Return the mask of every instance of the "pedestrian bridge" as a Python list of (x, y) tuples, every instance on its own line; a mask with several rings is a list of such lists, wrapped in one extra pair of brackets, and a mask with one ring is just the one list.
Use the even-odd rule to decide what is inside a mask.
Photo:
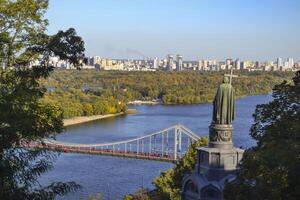
[(45, 148), (50, 150), (59, 151), (67, 153), (76, 153), (95, 154), (111, 156), (127, 157), (131, 158), (155, 160), (171, 162), (175, 162), (183, 156), (188, 149), (191, 143), (195, 142), (196, 140), (200, 139), (200, 137), (187, 128), (180, 124), (178, 124), (171, 127), (140, 137), (116, 142), (93, 144), (84, 144), (70, 143), (47, 139), (42, 142), (34, 142), (30, 144), (30, 148)]

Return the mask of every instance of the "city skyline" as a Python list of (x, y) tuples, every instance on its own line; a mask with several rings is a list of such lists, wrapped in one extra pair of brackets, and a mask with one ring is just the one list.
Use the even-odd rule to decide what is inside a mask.
[[(296, 61), (291, 57), (284, 59), (279, 57), (275, 60), (260, 61), (246, 60), (242, 60), (238, 58), (227, 58), (226, 60), (206, 59), (200, 59), (197, 61), (190, 61), (184, 60), (184, 56), (179, 54), (175, 55), (169, 54), (163, 59), (157, 57), (153, 59), (120, 59), (104, 58), (99, 56), (87, 57), (84, 60), (82, 67), (82, 69), (114, 70), (127, 71), (196, 71), (212, 71), (229, 70), (233, 69), (236, 70), (259, 71), (296, 71), (300, 69), (300, 61)], [(70, 69), (76, 69), (69, 63), (60, 59), (57, 57), (51, 57), (48, 63), (54, 67)], [(35, 65), (40, 63), (38, 62), (31, 64)]]
[(102, 55), (103, 57), (124, 58), (163, 57), (168, 53), (184, 55), (187, 60), (197, 60), (203, 58), (220, 60), (229, 57), (237, 57), (242, 59), (261, 60), (269, 60), (279, 57), (292, 57), (299, 61), (300, 43), (300, 21), (295, 19), (300, 17), (299, 9), (300, 5), (299, 1), (288, 0), (246, 1), (233, 0), (227, 1), (153, 1), (136, 0), (122, 1), (118, 0), (106, 1), (66, 1), (50, 0), (49, 10), (46, 15), (49, 20), (49, 33), (54, 33), (58, 30), (74, 27), (83, 38), (86, 44), (86, 56)]

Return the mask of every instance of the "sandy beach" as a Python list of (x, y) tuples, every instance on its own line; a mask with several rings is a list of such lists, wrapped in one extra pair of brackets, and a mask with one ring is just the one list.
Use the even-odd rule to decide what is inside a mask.
[(63, 120), (64, 126), (68, 126), (78, 124), (92, 121), (101, 119), (113, 117), (123, 115), (125, 114), (122, 112), (121, 113), (113, 114), (99, 115), (87, 116), (73, 117), (75, 118), (65, 119)]
[(68, 126), (78, 124), (92, 121), (102, 119), (113, 117), (114, 117), (126, 114), (136, 114), (137, 112), (137, 110), (135, 109), (128, 109), (126, 113), (123, 112), (114, 114), (99, 115), (87, 116), (83, 116), (77, 117), (66, 119), (63, 120), (64, 126)]
[(131, 105), (154, 105), (161, 104), (161, 102), (157, 101), (147, 101), (137, 100), (133, 100), (135, 101), (131, 101), (126, 104)]

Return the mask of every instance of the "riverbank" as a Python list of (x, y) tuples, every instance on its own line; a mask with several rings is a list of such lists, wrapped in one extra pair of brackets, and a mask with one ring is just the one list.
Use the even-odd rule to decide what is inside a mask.
[(147, 101), (137, 100), (133, 100), (135, 101), (131, 101), (126, 104), (129, 105), (154, 105), (163, 104), (161, 103), (163, 102), (154, 100), (152, 101)]
[(114, 114), (98, 115), (86, 116), (82, 116), (66, 119), (63, 120), (63, 123), (65, 127), (68, 126), (84, 123), (96, 120), (108, 118), (114, 117), (127, 114), (136, 114), (138, 111), (135, 109), (129, 109), (125, 112), (122, 112)]
[(101, 115), (85, 116), (76, 117), (68, 119), (64, 119), (63, 122), (64, 126), (70, 126), (72, 125), (79, 124), (92, 121), (102, 119), (114, 117), (126, 114), (123, 112), (120, 113), (112, 114)]

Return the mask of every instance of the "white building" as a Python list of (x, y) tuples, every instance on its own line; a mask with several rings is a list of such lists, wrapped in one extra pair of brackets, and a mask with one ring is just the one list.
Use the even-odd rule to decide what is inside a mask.
[(158, 69), (159, 67), (160, 62), (159, 58), (156, 57), (153, 61), (153, 67), (154, 69)]
[(241, 65), (240, 60), (238, 57), (235, 61), (235, 68), (236, 70), (240, 70), (241, 69)]
[(176, 68), (177, 71), (182, 71), (183, 67), (183, 56), (181, 55), (177, 55), (177, 59)]
[(280, 67), (283, 67), (283, 62), (282, 58), (278, 57), (277, 60), (277, 68), (280, 69)]
[(173, 71), (174, 62), (173, 61), (173, 55), (169, 54), (168, 53), (167, 60), (167, 70), (169, 71)]
[(293, 58), (288, 58), (287, 61), (288, 62), (288, 66), (289, 68), (293, 68), (294, 64), (294, 62)]

